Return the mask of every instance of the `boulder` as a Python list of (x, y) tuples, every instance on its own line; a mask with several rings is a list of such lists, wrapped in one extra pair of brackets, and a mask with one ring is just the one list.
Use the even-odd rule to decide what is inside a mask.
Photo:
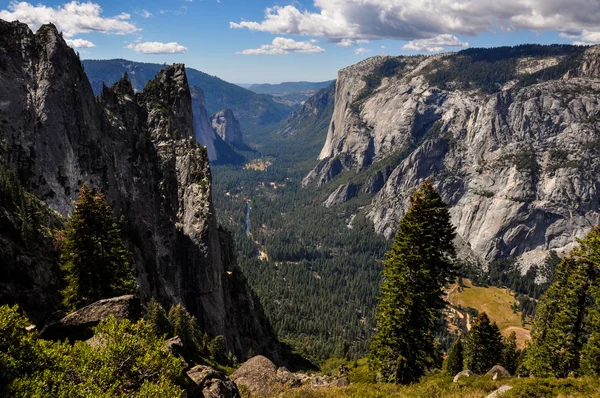
[(499, 397), (505, 393), (513, 388), (512, 386), (504, 385), (506, 386), (502, 386), (497, 390), (488, 395), (486, 398), (495, 398)]
[(124, 296), (101, 300), (87, 306), (68, 315), (60, 320), (45, 327), (41, 333), (41, 337), (48, 340), (62, 340), (67, 339), (71, 341), (86, 340), (90, 339), (93, 335), (92, 328), (98, 325), (102, 321), (107, 319), (112, 315), (118, 320), (128, 319), (134, 321), (138, 319), (141, 314), (141, 307), (139, 299), (132, 295), (126, 295)]
[(455, 375), (454, 379), (453, 380), (454, 383), (458, 382), (459, 379), (463, 377), (470, 377), (474, 376), (474, 373), (471, 371), (467, 369), (467, 370), (462, 371)]
[(300, 379), (293, 373), (289, 371), (286, 367), (282, 367), (277, 370), (277, 374), (278, 380), (281, 384), (294, 388), (295, 387), (300, 387), (302, 383)]
[(240, 394), (236, 384), (230, 379), (222, 373), (207, 366), (198, 365), (188, 371), (187, 375), (190, 380), (187, 390), (187, 398), (239, 398)]
[(231, 378), (237, 385), (246, 387), (252, 394), (261, 395), (269, 395), (273, 392), (283, 387), (277, 373), (277, 368), (272, 361), (265, 357), (259, 355), (250, 359), (232, 374)]
[(346, 387), (350, 385), (349, 379), (346, 377), (341, 377), (333, 380), (330, 384), (333, 387)]
[(511, 377), (511, 374), (503, 367), (499, 365), (496, 365), (486, 373), (487, 377), (491, 375), (495, 379), (499, 377)]

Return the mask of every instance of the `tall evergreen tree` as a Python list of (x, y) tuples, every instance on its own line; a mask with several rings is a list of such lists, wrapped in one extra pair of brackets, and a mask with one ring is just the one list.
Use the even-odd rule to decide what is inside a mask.
[(448, 356), (446, 368), (448, 375), (455, 375), (463, 370), (464, 363), (463, 346), (462, 339), (460, 338), (455, 342), (450, 351)]
[(386, 381), (404, 384), (414, 382), (424, 375), (425, 371), (437, 362), (433, 333), (439, 313), (445, 306), (443, 291), (454, 271), (453, 259), (456, 255), (453, 241), (455, 234), (446, 205), (434, 188), (430, 181), (426, 181), (412, 196), (410, 206), (401, 222), (391, 250), (387, 253), (383, 273), (384, 279), (381, 289), (377, 314), (377, 332), (370, 343), (370, 366)]
[(64, 304), (71, 310), (77, 309), (101, 299), (135, 293), (137, 289), (132, 267), (129, 265), (127, 252), (120, 238), (120, 232), (113, 216), (112, 210), (101, 193), (93, 191), (85, 185), (81, 189), (61, 244), (61, 267), (65, 274), (67, 286), (62, 292), (64, 299)]
[(557, 269), (555, 280), (538, 304), (532, 338), (527, 351), (525, 366), (530, 373), (539, 377), (565, 377), (577, 371), (579, 367), (580, 353), (585, 336), (584, 324), (586, 311), (586, 304), (591, 283), (590, 276), (590, 268), (573, 257), (568, 257), (563, 260)]
[(494, 366), (500, 363), (502, 352), (502, 337), (496, 323), (491, 323), (489, 318), (485, 312), (479, 314), (473, 323), (465, 341), (464, 358), (465, 356), (465, 365), (468, 369), (477, 374), (484, 374)]
[(501, 365), (513, 375), (516, 373), (518, 366), (520, 351), (517, 347), (517, 339), (516, 332), (513, 331), (504, 341), (504, 347), (502, 353), (501, 361)]

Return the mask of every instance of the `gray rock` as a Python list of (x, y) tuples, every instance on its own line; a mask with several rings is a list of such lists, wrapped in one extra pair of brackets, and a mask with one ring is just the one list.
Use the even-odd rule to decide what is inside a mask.
[(496, 398), (501, 396), (505, 393), (513, 388), (512, 386), (504, 385), (506, 386), (502, 386), (497, 390), (488, 395), (486, 398)]
[(503, 367), (499, 365), (496, 365), (485, 374), (488, 376), (490, 375), (496, 378), (501, 377), (511, 377), (511, 374)]
[(195, 137), (199, 143), (207, 148), (208, 156), (210, 161), (217, 161), (219, 158), (219, 154), (217, 148), (218, 144), (217, 141), (221, 139), (215, 132), (208, 114), (204, 91), (200, 88), (193, 85), (190, 89), (191, 94), (194, 119)]
[(134, 321), (138, 319), (141, 314), (140, 300), (132, 295), (118, 297), (109, 299), (101, 300), (85, 307), (68, 315), (59, 321), (46, 326), (41, 333), (41, 337), (48, 340), (63, 340), (67, 339), (71, 341), (84, 340), (92, 338), (93, 334), (92, 328), (96, 326), (102, 321), (114, 316), (118, 320), (123, 320), (128, 319)]
[(355, 197), (358, 193), (359, 187), (353, 184), (342, 184), (332, 193), (324, 203), (324, 206), (328, 208), (337, 205), (342, 204), (346, 202)]
[(336, 387), (346, 387), (350, 385), (349, 379), (346, 377), (341, 377), (333, 380), (330, 384), (331, 386)]
[(231, 375), (231, 379), (239, 386), (245, 386), (251, 393), (259, 395), (267, 396), (282, 388), (284, 385), (278, 376), (277, 368), (272, 361), (265, 357), (260, 355), (251, 358), (243, 364)]
[(453, 380), (454, 383), (458, 382), (459, 379), (465, 377), (470, 377), (474, 376), (474, 373), (472, 371), (468, 370), (464, 370), (455, 375), (455, 376)]
[(236, 384), (222, 373), (215, 370), (207, 366), (197, 365), (186, 373), (190, 381), (187, 390), (187, 398), (239, 398), (240, 394)]
[(232, 144), (243, 144), (243, 138), (241, 128), (239, 123), (235, 117), (233, 111), (229, 109), (224, 109), (213, 115), (211, 119), (212, 127), (215, 131), (223, 140)]
[[(365, 78), (388, 58), (374, 57), (340, 71), (338, 75), (334, 111), (326, 141), (315, 167), (302, 183), (323, 185), (345, 170), (363, 171), (376, 162), (385, 159), (397, 159), (391, 174), (366, 211), (377, 232), (392, 237), (409, 203), (409, 197), (425, 179), (430, 178), (448, 204), (452, 219), (459, 235), (481, 262), (538, 251), (570, 250), (576, 237), (582, 237), (600, 221), (599, 185), (596, 177), (600, 171), (600, 159), (595, 151), (598, 127), (597, 116), (600, 112), (600, 46), (587, 49), (579, 68), (563, 78), (527, 86), (508, 85), (498, 93), (488, 94), (475, 90), (444, 90), (430, 86), (423, 72), (433, 62), (450, 55), (443, 55), (401, 58), (406, 65), (402, 73), (390, 78), (384, 78), (373, 94), (357, 103), (353, 103), (365, 86)], [(536, 70), (554, 65), (554, 60), (537, 60)], [(378, 191), (380, 180), (375, 179), (364, 188), (371, 192)], [(398, 149), (414, 146), (405, 158), (397, 157)]]

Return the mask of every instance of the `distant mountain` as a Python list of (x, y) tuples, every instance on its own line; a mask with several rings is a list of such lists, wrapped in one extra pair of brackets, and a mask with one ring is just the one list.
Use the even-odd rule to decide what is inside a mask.
[[(275, 101), (271, 96), (258, 94), (226, 81), (191, 68), (186, 68), (190, 86), (195, 86), (203, 90), (205, 94), (207, 111), (210, 116), (226, 108), (233, 110), (244, 132), (248, 134), (263, 130), (267, 126), (280, 122), (288, 116), (293, 108), (280, 101)], [(111, 60), (83, 60), (85, 71), (91, 83), (96, 96), (101, 92), (103, 84), (112, 85), (117, 81), (127, 72), (135, 90), (140, 91), (145, 87), (146, 83), (155, 77), (158, 72), (164, 68), (165, 64), (142, 63), (119, 59)]]
[(320, 90), (330, 85), (334, 80), (321, 82), (285, 82), (278, 84), (253, 84), (247, 89), (259, 94), (266, 94), (271, 95), (280, 99), (280, 102), (287, 105), (296, 105), (301, 104), (317, 93)]
[(285, 82), (278, 84), (253, 84), (247, 89), (259, 94), (282, 95), (312, 90), (319, 90), (326, 87), (331, 84), (334, 80), (319, 82)]
[(326, 134), (330, 122), (333, 114), (335, 97), (335, 80), (304, 102), (303, 106), (299, 109), (295, 111), (283, 122), (280, 125), (276, 132), (281, 135), (288, 136), (299, 134), (321, 136)]

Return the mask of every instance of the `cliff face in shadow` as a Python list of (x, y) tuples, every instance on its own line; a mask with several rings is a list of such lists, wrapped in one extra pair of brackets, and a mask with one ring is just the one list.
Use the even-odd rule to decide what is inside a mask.
[[(124, 78), (111, 87), (104, 87), (100, 96), (95, 98), (78, 57), (52, 25), (43, 26), (35, 35), (25, 24), (0, 22), (0, 167), (15, 176), (15, 182), (47, 216), (50, 229), (58, 230), (71, 211), (79, 188), (84, 183), (103, 191), (114, 209), (135, 266), (143, 302), (154, 296), (165, 305), (181, 303), (199, 320), (203, 329), (211, 335), (225, 335), (229, 349), (242, 359), (250, 348), (276, 358), (281, 354), (279, 345), (258, 301), (250, 290), (236, 264), (232, 241), (227, 233), (218, 229), (211, 197), (211, 178), (207, 150), (195, 140), (192, 99), (184, 65), (174, 65), (163, 70), (139, 93), (135, 93), (128, 79)], [(4, 302), (27, 302), (26, 307), (43, 317), (56, 310), (59, 279), (50, 231), (46, 237), (36, 237), (35, 251), (28, 251), (22, 234), (2, 228), (0, 238), (7, 245), (3, 253), (2, 273), (11, 276), (0, 284), (0, 296)], [(1, 201), (8, 224), (22, 216), (16, 206), (10, 208)], [(15, 271), (19, 266), (28, 277), (26, 289), (16, 289)], [(26, 252), (30, 255), (27, 262), (17, 254)], [(40, 295), (37, 303), (25, 298)]]

